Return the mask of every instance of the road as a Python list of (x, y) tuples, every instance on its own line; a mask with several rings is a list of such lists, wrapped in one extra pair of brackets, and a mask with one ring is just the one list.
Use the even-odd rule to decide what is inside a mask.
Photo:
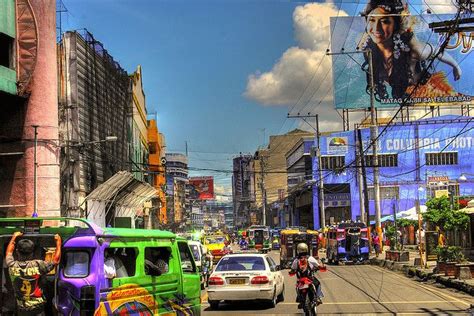
[[(474, 315), (467, 311), (474, 302), (474, 298), (464, 293), (459, 293), (452, 290), (418, 282), (396, 273), (378, 267), (367, 265), (350, 266), (328, 266), (327, 272), (320, 272), (319, 277), (323, 287), (324, 296), (323, 303), (318, 309), (318, 315), (345, 314), (410, 315), (414, 314), (437, 315)], [(272, 315), (301, 315), (302, 311), (297, 309), (297, 304), (295, 300), (296, 294), (294, 289), (295, 279), (288, 276), (288, 270), (282, 270), (285, 280), (285, 301), (280, 303), (274, 308), (270, 308), (261, 302), (241, 302), (234, 304), (221, 303), (217, 311), (211, 310), (207, 302), (207, 294), (204, 290), (202, 294), (203, 300), (202, 315), (257, 315), (261, 314)], [(278, 252), (271, 252), (270, 255), (279, 263)]]

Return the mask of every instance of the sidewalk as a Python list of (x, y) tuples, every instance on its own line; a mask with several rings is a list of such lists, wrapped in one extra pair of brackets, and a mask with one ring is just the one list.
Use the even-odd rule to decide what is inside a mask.
[(390, 249), (386, 246), (378, 258), (372, 252), (370, 260), (370, 264), (379, 266), (396, 272), (400, 272), (411, 278), (416, 278), (421, 281), (433, 281), (441, 284), (447, 287), (454, 288), (465, 292), (471, 295), (474, 295), (474, 279), (464, 280), (455, 279), (454, 277), (448, 277), (443, 274), (436, 274), (436, 261), (429, 261), (425, 263), (425, 267), (415, 266), (415, 259), (420, 259), (419, 251), (408, 246), (403, 250), (409, 252), (409, 261), (399, 262), (389, 260), (385, 260), (386, 256), (385, 251)]

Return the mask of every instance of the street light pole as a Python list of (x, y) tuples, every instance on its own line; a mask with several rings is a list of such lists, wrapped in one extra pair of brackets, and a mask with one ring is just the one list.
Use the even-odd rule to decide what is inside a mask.
[(34, 131), (34, 170), (33, 168), (34, 173), (33, 177), (34, 177), (34, 204), (32, 217), (38, 217), (37, 208), (37, 159), (37, 138), (38, 134), (37, 130), (39, 126), (37, 125), (33, 125)]

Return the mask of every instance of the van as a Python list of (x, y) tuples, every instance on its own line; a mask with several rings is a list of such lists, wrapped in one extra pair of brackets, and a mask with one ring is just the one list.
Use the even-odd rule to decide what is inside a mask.
[[(120, 228), (101, 228), (87, 220), (72, 218), (17, 218), (13, 219), (0, 219), (1, 257), (3, 263), (6, 247), (12, 234), (16, 231), (22, 231), (25, 235), (19, 238), (28, 238), (34, 241), (37, 248), (37, 259), (43, 259), (46, 252), (45, 247), (50, 249), (55, 233), (60, 234), (63, 240), (61, 262), (55, 274), (47, 276), (45, 282), (49, 282), (50, 286), (54, 290), (46, 297), (49, 304), (46, 314), (71, 315), (81, 316), (86, 315), (174, 315), (178, 314), (193, 315), (200, 315), (200, 276), (191, 251), (186, 240), (166, 231)], [(2, 292), (7, 293), (11, 291), (7, 269), (3, 269), (1, 276)], [(8, 295), (1, 295), (0, 304), (4, 306)], [(12, 311), (2, 311), (2, 315)]]

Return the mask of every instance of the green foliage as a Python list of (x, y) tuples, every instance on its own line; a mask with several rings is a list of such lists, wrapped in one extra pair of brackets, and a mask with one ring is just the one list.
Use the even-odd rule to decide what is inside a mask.
[(414, 226), (416, 230), (418, 226), (418, 222), (417, 220), (405, 219), (401, 218), (403, 219), (397, 219), (397, 226), (400, 227), (405, 227)]
[(455, 246), (446, 246), (440, 247), (439, 245), (436, 249), (436, 253), (438, 257), (438, 261), (443, 262), (462, 262), (464, 259), (464, 255), (463, 255), (461, 247)]
[(397, 236), (397, 231), (395, 227), (395, 226), (390, 224), (385, 227), (385, 234), (386, 238), (390, 240), (390, 249), (393, 250), (395, 249), (395, 243)]
[(450, 203), (448, 197), (444, 196), (439, 198), (431, 198), (426, 202), (427, 210), (423, 215), (423, 219), (432, 223), (440, 227), (443, 231), (452, 230), (456, 228), (463, 229), (467, 229), (469, 221), (469, 216), (461, 211), (455, 210), (451, 210)]

